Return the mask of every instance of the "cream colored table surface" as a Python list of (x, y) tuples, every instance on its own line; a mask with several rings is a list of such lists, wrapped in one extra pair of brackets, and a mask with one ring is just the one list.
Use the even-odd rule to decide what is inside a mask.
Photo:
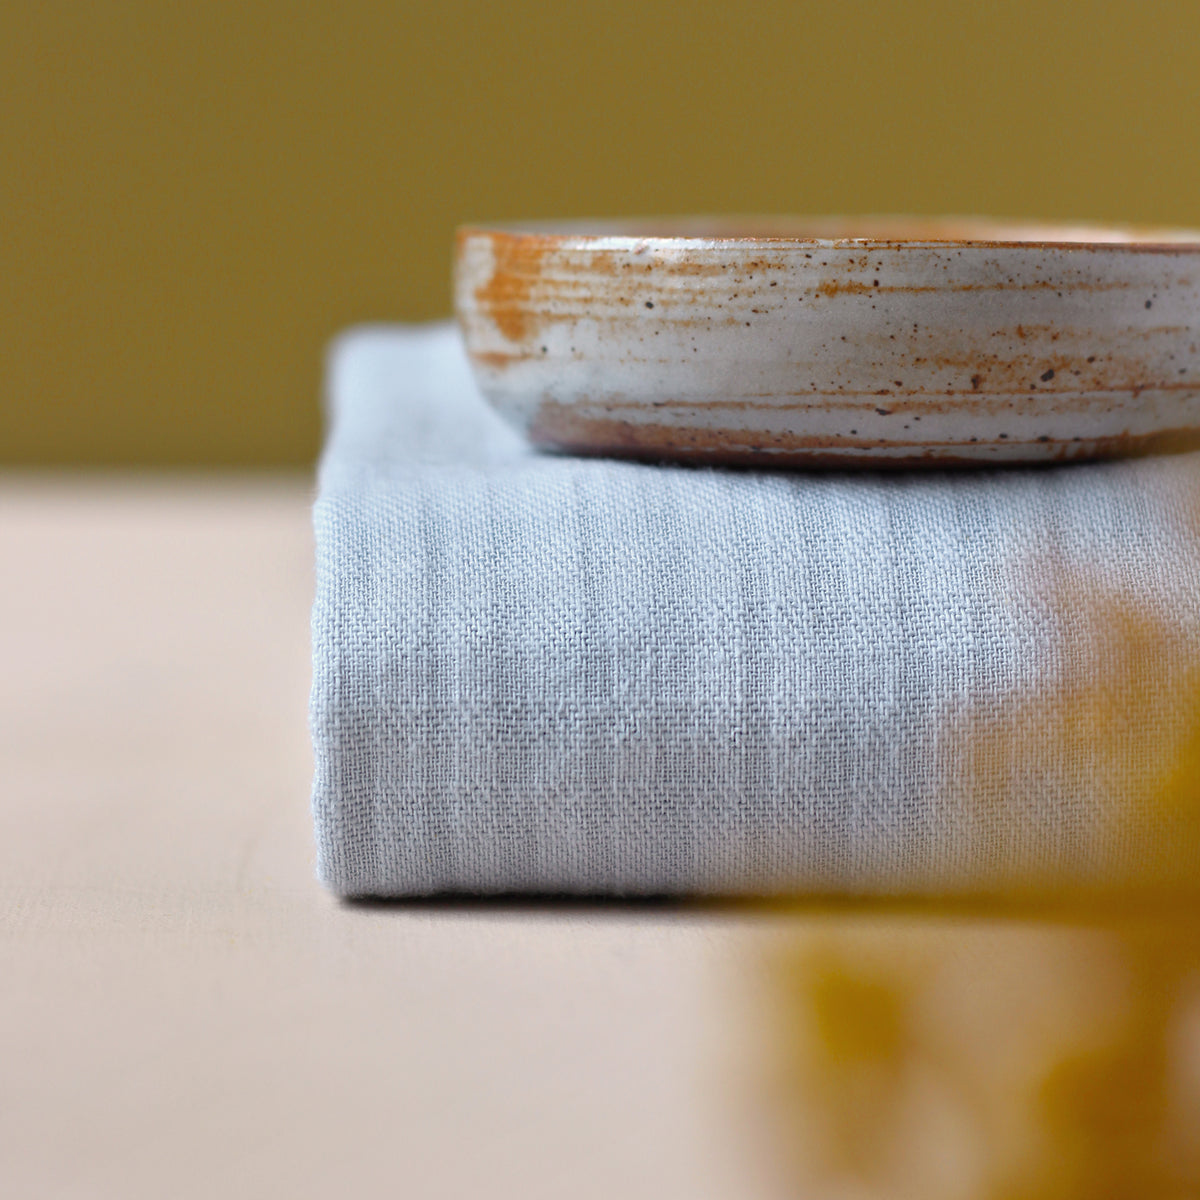
[[(710, 1200), (789, 1194), (855, 1200), (978, 1200), (989, 1196), (1192, 1195), (1200, 1173), (1200, 932), (1191, 905), (1169, 914), (1063, 917), (867, 907), (767, 909), (605, 904), (342, 904), (315, 883), (308, 806), (308, 611), (314, 578), (305, 480), (0, 479), (0, 1197), (603, 1197)], [(1161, 1175), (1159, 1158), (1170, 1146), (1192, 1164)]]
[(306, 726), (312, 557), (307, 480), (0, 477), (0, 1166), (0, 1197), (428, 1196), (705, 1198), (759, 1195), (771, 1173), (754, 1143), (753, 1099), (736, 1067), (742, 1015), (735, 997), (752, 965), (753, 918), (731, 912), (623, 906), (346, 905), (315, 882), (308, 800), (311, 761)]

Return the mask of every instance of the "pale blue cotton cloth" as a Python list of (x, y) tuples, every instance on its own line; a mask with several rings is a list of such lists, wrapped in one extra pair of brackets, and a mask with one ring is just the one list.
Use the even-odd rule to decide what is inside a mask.
[(1134, 594), (1170, 622), (1176, 655), (1200, 648), (1200, 572), (1195, 547), (1196, 455), (1034, 470), (890, 474), (774, 473), (640, 464), (535, 453), (491, 411), (477, 392), (452, 326), (352, 331), (330, 353), (328, 441), (319, 470), (311, 722), (316, 764), (313, 804), (321, 879), (342, 895), (518, 892), (616, 894), (916, 893), (985, 890), (1014, 868), (1031, 878), (1092, 880), (1138, 865), (1139, 838), (1101, 845), (1096, 836), (1120, 799), (1095, 788), (1091, 765), (1050, 746), (980, 806), (980, 789), (1001, 786), (972, 757), (962, 730), (985, 727), (1068, 671), (1091, 593)]

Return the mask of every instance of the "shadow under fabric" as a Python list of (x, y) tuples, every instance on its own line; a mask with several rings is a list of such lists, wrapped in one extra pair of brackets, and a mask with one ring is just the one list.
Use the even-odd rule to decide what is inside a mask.
[(311, 723), (316, 761), (313, 805), (321, 880), (340, 895), (365, 896), (508, 892), (759, 896), (786, 893), (925, 895), (1191, 882), (1200, 862), (1200, 808), (1189, 764), (1200, 755), (1200, 455), (1025, 470), (845, 474), (730, 471), (553, 456), (533, 452), (480, 399), (451, 325), (352, 331), (333, 348), (328, 378), (329, 437), (319, 470)]

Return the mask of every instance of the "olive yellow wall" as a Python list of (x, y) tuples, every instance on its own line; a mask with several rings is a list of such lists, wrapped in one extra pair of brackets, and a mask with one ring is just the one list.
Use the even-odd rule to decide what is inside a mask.
[(321, 347), (351, 322), (425, 319), (447, 314), (450, 233), (462, 220), (708, 211), (963, 212), (1200, 225), (1200, 2), (1083, 3), (1021, 2), (653, 3), (347, 0), (322, 4), (276, 0), (9, 0), (0, 7), (0, 461), (24, 464), (306, 464), (318, 449)]

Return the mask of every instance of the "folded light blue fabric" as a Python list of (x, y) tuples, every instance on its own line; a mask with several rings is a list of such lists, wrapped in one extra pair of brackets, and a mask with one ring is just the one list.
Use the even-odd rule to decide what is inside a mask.
[[(320, 878), (339, 894), (391, 896), (445, 891), (631, 894), (910, 893), (991, 891), (1011, 884), (1097, 883), (1157, 870), (1162, 844), (1190, 835), (1189, 817), (1149, 797), (1188, 735), (1184, 689), (1200, 656), (1199, 459), (1194, 455), (1035, 470), (891, 474), (764, 473), (573, 458), (534, 453), (490, 411), (474, 387), (454, 328), (440, 326), (357, 330), (336, 343), (329, 362), (329, 439), (319, 470), (311, 723), (316, 763), (313, 802)], [(1112, 677), (1116, 701), (1088, 707), (1085, 689)], [(1147, 630), (1130, 665), (1128, 610)], [(1109, 637), (1102, 622), (1116, 612), (1119, 628)]]

